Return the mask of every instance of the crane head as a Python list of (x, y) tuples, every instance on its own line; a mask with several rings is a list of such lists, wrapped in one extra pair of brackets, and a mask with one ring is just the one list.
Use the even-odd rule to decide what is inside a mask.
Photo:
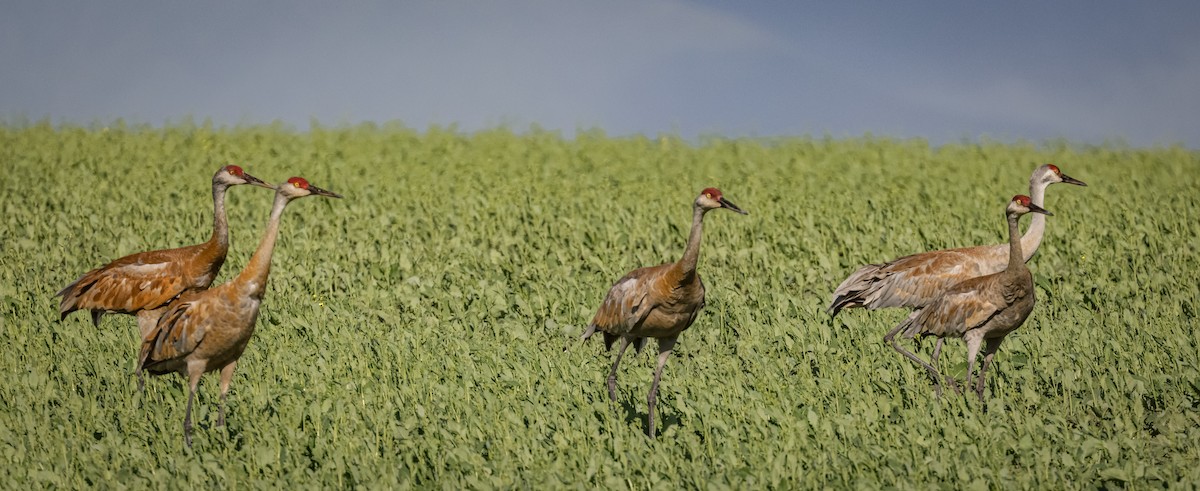
[(749, 214), (735, 205), (731, 202), (724, 198), (721, 191), (714, 187), (709, 187), (704, 189), (696, 199), (695, 205), (705, 210), (705, 211), (720, 208), (724, 208), (744, 215)]
[(336, 198), (342, 198), (341, 195), (320, 188), (310, 184), (305, 178), (299, 177), (293, 177), (277, 187), (277, 192), (291, 199), (314, 195)]
[(1049, 216), (1054, 216), (1052, 213), (1037, 205), (1033, 204), (1030, 197), (1023, 195), (1015, 195), (1007, 206), (1007, 214), (1019, 216), (1029, 213), (1040, 213)]
[(240, 166), (234, 165), (226, 165), (219, 170), (213, 177), (214, 184), (220, 184), (226, 186), (231, 186), (248, 184), (271, 189), (275, 187), (245, 172)]
[(1038, 173), (1043, 181), (1049, 184), (1058, 183), (1065, 183), (1082, 186), (1086, 186), (1086, 183), (1066, 175), (1054, 164), (1046, 164), (1039, 168)]

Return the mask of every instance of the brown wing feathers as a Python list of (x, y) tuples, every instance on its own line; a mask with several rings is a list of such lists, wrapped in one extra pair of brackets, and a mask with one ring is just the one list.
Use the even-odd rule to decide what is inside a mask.
[(981, 326), (1009, 305), (1003, 298), (1003, 288), (1000, 288), (1001, 275), (994, 274), (988, 276), (975, 278), (959, 284), (952, 290), (946, 292), (925, 308), (914, 312), (905, 320), (906, 327), (901, 329), (906, 337), (912, 337), (918, 334), (957, 337), (974, 328)]
[(941, 292), (965, 280), (993, 272), (982, 269), (979, 262), (987, 251), (986, 247), (967, 248), (935, 251), (905, 256), (886, 263), (864, 265), (838, 286), (834, 293), (834, 297), (827, 311), (834, 316), (843, 308), (862, 307), (873, 309), (892, 307), (920, 308), (928, 304)]
[[(610, 349), (617, 339), (635, 329), (655, 310), (651, 298), (657, 285), (662, 279), (659, 269), (671, 265), (667, 264), (654, 267), (640, 268), (623, 277), (613, 284), (589, 326), (589, 332), (583, 337), (584, 341), (597, 330), (603, 332), (606, 349)], [(636, 352), (640, 352), (647, 342), (647, 338), (637, 338), (632, 341)]]
[(120, 258), (104, 266), (88, 272), (56, 294), (62, 298), (60, 304), (60, 320), (76, 310), (85, 309), (92, 311), (93, 320), (97, 325), (104, 312), (133, 313), (146, 309), (154, 309), (165, 305), (186, 291), (208, 287), (222, 262), (223, 254), (218, 258), (208, 257), (216, 255), (210, 249), (210, 243), (176, 249), (144, 252)]
[(144, 339), (139, 357), (139, 364), (153, 373), (160, 373), (155, 367), (171, 361), (185, 357), (193, 351), (204, 338), (205, 332), (201, 327), (194, 322), (190, 310), (194, 304), (188, 303), (182, 303), (173, 306), (159, 321), (154, 331)]

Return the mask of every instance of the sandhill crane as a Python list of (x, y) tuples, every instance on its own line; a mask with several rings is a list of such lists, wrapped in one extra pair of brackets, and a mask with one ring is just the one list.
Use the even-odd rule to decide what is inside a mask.
[[(1009, 244), (991, 245), (933, 251), (906, 256), (883, 263), (862, 266), (847, 278), (836, 288), (827, 312), (834, 317), (844, 308), (864, 307), (870, 310), (892, 307), (922, 308), (947, 289), (965, 280), (998, 272), (1005, 268), (1009, 251)], [(1054, 164), (1046, 164), (1035, 169), (1030, 178), (1030, 195), (1034, 205), (1043, 206), (1045, 190), (1050, 184), (1063, 183), (1086, 186), (1084, 182), (1065, 175)], [(1045, 232), (1045, 217), (1036, 214), (1021, 241), (1025, 261), (1030, 260), (1039, 246)], [(937, 363), (944, 341), (939, 337), (933, 352), (933, 363)]]
[(1007, 204), (1006, 211), (1010, 238), (1009, 258), (1005, 270), (984, 276), (972, 278), (956, 284), (939, 295), (924, 308), (914, 311), (901, 323), (887, 333), (883, 339), (896, 350), (928, 370), (941, 391), (941, 377), (936, 368), (902, 347), (894, 337), (899, 333), (911, 340), (915, 335), (945, 337), (962, 337), (967, 345), (967, 385), (969, 389), (976, 357), (982, 343), (986, 341), (985, 358), (980, 370), (976, 391), (981, 403), (984, 399), (985, 374), (998, 348), (1005, 336), (1019, 327), (1031, 313), (1035, 303), (1035, 293), (1032, 275), (1025, 264), (1018, 223), (1020, 217), (1026, 213), (1053, 214), (1034, 204), (1029, 196), (1017, 195)]
[(691, 325), (705, 305), (705, 289), (697, 270), (703, 217), (709, 210), (724, 208), (744, 215), (748, 214), (723, 197), (721, 191), (715, 188), (705, 188), (695, 200), (693, 222), (686, 248), (682, 258), (677, 262), (636, 269), (614, 283), (580, 341), (585, 341), (598, 330), (603, 332), (606, 349), (610, 349), (616, 339), (621, 338), (621, 344), (607, 380), (610, 399), (616, 401), (616, 374), (621, 357), (630, 343), (634, 343), (635, 349), (639, 354), (649, 337), (658, 339), (659, 351), (653, 381), (648, 397), (648, 436), (653, 439), (655, 432), (654, 419), (657, 392), (663, 368), (679, 334)]
[[(1009, 244), (990, 245), (933, 251), (905, 256), (888, 262), (862, 266), (847, 278), (836, 288), (827, 312), (834, 317), (844, 308), (864, 307), (871, 310), (890, 307), (922, 308), (948, 288), (967, 279), (1001, 271), (1006, 267), (1009, 253)], [(1047, 164), (1035, 169), (1030, 180), (1030, 196), (1034, 205), (1043, 207), (1045, 190), (1050, 184), (1063, 183), (1086, 186), (1083, 182), (1063, 174), (1057, 166)], [(1031, 259), (1043, 238), (1045, 227), (1045, 217), (1039, 215), (1032, 218), (1030, 226), (1021, 241), (1025, 261)]]
[(208, 290), (187, 293), (170, 304), (150, 333), (144, 336), (138, 359), (139, 384), (143, 368), (155, 375), (176, 372), (187, 378), (190, 388), (184, 426), (186, 444), (191, 447), (191, 411), (193, 399), (202, 374), (220, 369), (220, 415), (217, 426), (224, 425), (224, 405), (236, 364), (252, 335), (266, 287), (273, 252), (283, 210), (291, 200), (312, 195), (338, 198), (342, 196), (309, 184), (304, 178), (294, 177), (278, 186), (268, 225), (260, 244), (243, 271), (231, 281)]
[(211, 180), (214, 206), (214, 221), (212, 237), (205, 243), (180, 248), (150, 251), (128, 255), (88, 272), (58, 292), (56, 296), (62, 297), (60, 305), (60, 321), (72, 312), (82, 309), (90, 310), (93, 323), (98, 327), (102, 316), (107, 312), (111, 312), (137, 315), (142, 337), (153, 327), (163, 307), (183, 293), (208, 288), (223, 265), (229, 246), (228, 225), (225, 210), (225, 195), (229, 187), (246, 184), (275, 189), (271, 185), (245, 172), (238, 165), (227, 165), (218, 170)]

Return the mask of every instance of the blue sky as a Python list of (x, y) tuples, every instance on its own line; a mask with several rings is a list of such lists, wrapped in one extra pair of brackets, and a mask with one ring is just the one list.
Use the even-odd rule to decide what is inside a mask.
[(748, 136), (802, 135), (923, 137), (937, 143), (986, 137), (1008, 141), (1064, 138), (1088, 144), (1116, 140), (1139, 146), (1181, 143), (1200, 149), (1200, 2), (1154, 1), (859, 2), (527, 1), (501, 2), (155, 2), (9, 1), (0, 6), (0, 119), (87, 123), (119, 118), (158, 125), (190, 116), (226, 125), (282, 121), (304, 130), (314, 118), (323, 124), (398, 121), (417, 129), (453, 123), (466, 132), (504, 124), (519, 130), (534, 124), (572, 136), (576, 129), (601, 128), (610, 135), (657, 134)]

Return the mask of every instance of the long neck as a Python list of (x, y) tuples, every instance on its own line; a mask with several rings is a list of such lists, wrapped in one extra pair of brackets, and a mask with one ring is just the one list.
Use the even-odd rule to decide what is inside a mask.
[(214, 215), (213, 232), (209, 242), (214, 244), (223, 249), (228, 249), (229, 240), (228, 233), (228, 224), (225, 209), (225, 199), (227, 186), (219, 183), (214, 183), (213, 188)]
[[(1028, 261), (1036, 252), (1044, 235), (1046, 221), (1046, 217), (1041, 214), (1034, 214), (1029, 227), (1021, 238), (1021, 243), (1022, 249), (1025, 253), (1024, 260)], [(1044, 196), (1046, 188), (1049, 184), (1044, 181), (1036, 181), (1031, 179), (1030, 186), (1030, 194), (1031, 202), (1037, 206), (1044, 207)]]
[(702, 236), (702, 226), (705, 210), (698, 206), (694, 206), (694, 213), (693, 222), (685, 251), (683, 256), (677, 264), (679, 269), (685, 278), (689, 278), (695, 273), (698, 261), (700, 245)]
[(283, 211), (290, 200), (277, 192), (267, 228), (261, 241), (248, 264), (235, 280), (233, 280), (247, 288), (251, 296), (261, 297), (265, 289), (269, 274), (271, 260), (277, 237)]
[(1008, 271), (1017, 270), (1025, 267), (1025, 259), (1022, 253), (1022, 241), (1019, 235), (1020, 233), (1018, 223), (1020, 215), (1009, 213), (1007, 217), (1010, 238), (1009, 245), (1009, 256)]

